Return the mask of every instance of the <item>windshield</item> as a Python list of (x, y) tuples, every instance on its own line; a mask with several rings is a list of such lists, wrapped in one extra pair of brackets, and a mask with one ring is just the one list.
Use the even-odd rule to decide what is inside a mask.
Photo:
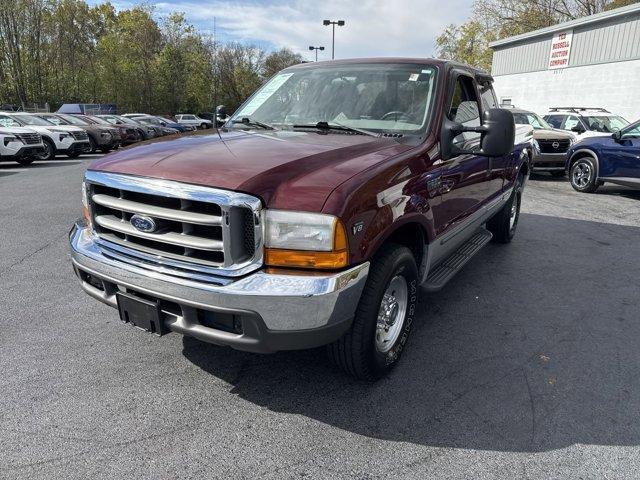
[(160, 123), (157, 119), (150, 117), (140, 117), (135, 119), (137, 121), (146, 124), (159, 125)]
[(6, 127), (18, 127), (22, 126), (19, 122), (12, 118), (7, 116), (0, 116), (0, 125)]
[(107, 121), (99, 117), (95, 116), (86, 116), (86, 119), (89, 121), (95, 123), (93, 124), (107, 125), (111, 125)]
[(583, 119), (588, 129), (588, 130), (607, 133), (612, 133), (618, 131), (627, 126), (629, 122), (623, 118), (618, 116), (582, 116)]
[(30, 115), (15, 115), (14, 117), (20, 122), (26, 125), (43, 126), (51, 126), (55, 124), (36, 116)]
[(432, 108), (436, 73), (434, 67), (410, 64), (359, 64), (355, 65), (327, 66), (305, 68), (278, 74), (257, 91), (230, 119), (231, 124), (240, 128), (251, 128), (251, 123), (238, 124), (243, 118), (280, 128), (292, 128), (296, 125), (315, 125), (319, 122), (353, 128), (365, 129), (370, 132), (419, 135), (425, 132)]
[(80, 126), (84, 126), (89, 125), (89, 123), (79, 118), (72, 115), (71, 115), (62, 114), (58, 116), (60, 117), (64, 120), (70, 124)]
[(117, 117), (113, 120), (115, 121), (119, 120), (123, 122), (124, 123), (131, 125), (139, 125), (139, 122), (136, 120), (126, 117)]
[(531, 125), (535, 129), (552, 129), (553, 127), (535, 113), (514, 113), (514, 119), (516, 124), (526, 124)]
[(57, 116), (53, 115), (46, 115), (44, 116), (39, 116), (39, 117), (44, 119), (55, 125), (69, 125), (69, 122)]

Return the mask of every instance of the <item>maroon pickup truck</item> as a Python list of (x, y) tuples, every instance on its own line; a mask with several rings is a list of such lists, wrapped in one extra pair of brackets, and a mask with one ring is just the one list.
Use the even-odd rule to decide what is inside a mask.
[(85, 292), (118, 310), (122, 321), (159, 335), (174, 331), (216, 344), (261, 353), (326, 346), (331, 359), (351, 375), (375, 380), (396, 365), (413, 327), (419, 290), (438, 291), (487, 241), (510, 242), (517, 227), (522, 191), (530, 170), (531, 142), (515, 140), (513, 113), (497, 108), (490, 75), (460, 64), (428, 59), (391, 59), (387, 58), (310, 63), (289, 68), (274, 76), (239, 108), (220, 131), (152, 143), (105, 156), (88, 167), (83, 188), (83, 216), (70, 232), (72, 262)]

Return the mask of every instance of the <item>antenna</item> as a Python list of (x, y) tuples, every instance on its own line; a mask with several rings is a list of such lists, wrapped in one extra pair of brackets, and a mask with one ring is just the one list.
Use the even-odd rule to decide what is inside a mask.
[(217, 99), (218, 81), (219, 73), (217, 67), (218, 58), (217, 49), (217, 39), (216, 22), (216, 18), (214, 15), (213, 22), (213, 65), (212, 63), (213, 71), (213, 124), (216, 131), (221, 140), (222, 140), (220, 132), (219, 132), (217, 116)]

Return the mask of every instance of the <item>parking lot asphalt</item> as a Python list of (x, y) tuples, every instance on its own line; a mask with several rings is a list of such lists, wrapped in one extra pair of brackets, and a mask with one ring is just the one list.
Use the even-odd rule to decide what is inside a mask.
[(490, 244), (439, 293), (422, 295), (417, 324), (402, 361), (390, 376), (374, 384), (355, 381), (332, 368), (320, 349), (263, 356), (209, 345), (174, 334), (159, 338), (120, 324), (115, 311), (82, 294), (70, 267), (66, 235), (74, 219), (80, 215), (80, 181), (89, 157), (34, 164), (28, 168), (0, 165), (0, 478), (156, 478), (637, 478), (640, 464), (640, 192), (609, 186), (592, 195), (574, 193), (567, 182), (540, 175), (527, 184), (517, 238), (508, 246)]

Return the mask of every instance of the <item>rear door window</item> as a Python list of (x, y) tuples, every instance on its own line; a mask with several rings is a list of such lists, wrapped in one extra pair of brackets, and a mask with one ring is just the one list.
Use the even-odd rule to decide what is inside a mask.
[(581, 123), (579, 118), (577, 116), (573, 115), (568, 115), (565, 120), (564, 125), (562, 128), (566, 130), (570, 130), (572, 129)]

